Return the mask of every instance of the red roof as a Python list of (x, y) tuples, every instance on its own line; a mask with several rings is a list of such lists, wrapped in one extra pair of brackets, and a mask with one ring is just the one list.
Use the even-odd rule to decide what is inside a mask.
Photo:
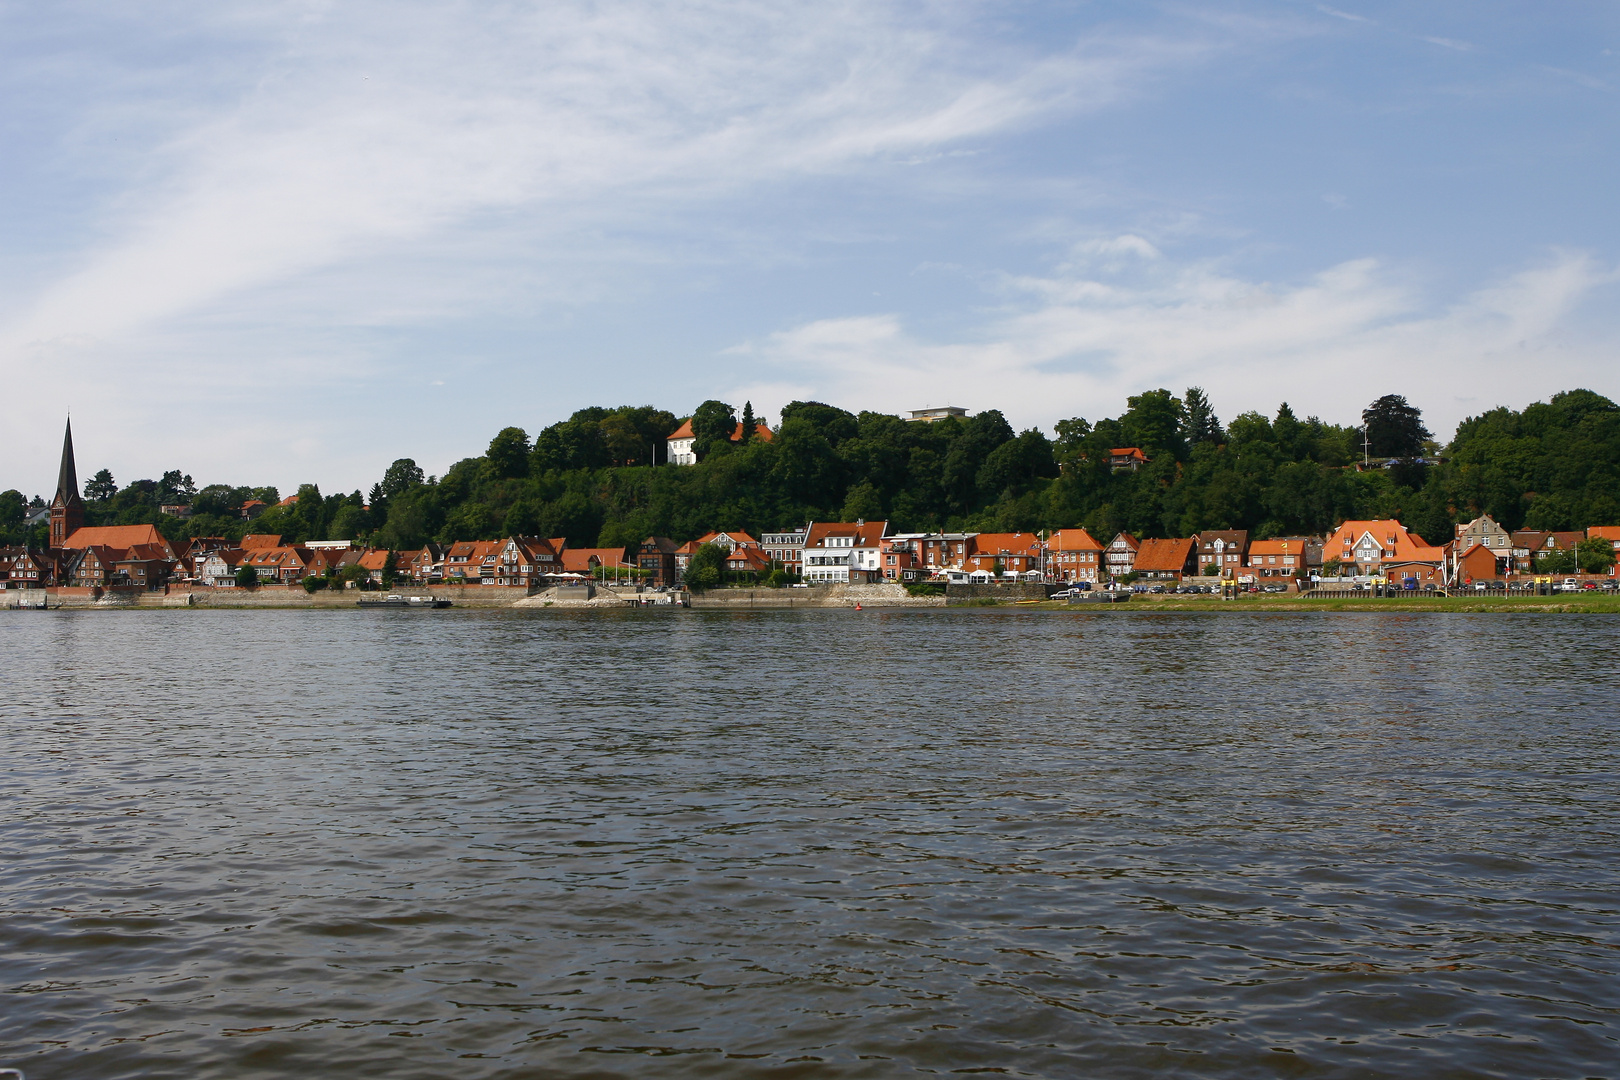
[[(666, 438), (670, 440), (695, 438), (695, 434), (692, 429), (690, 417), (681, 423), (677, 430)], [(763, 421), (756, 421), (755, 430), (755, 436), (766, 442), (773, 440), (773, 434)], [(742, 425), (739, 420), (730, 438), (731, 442), (742, 442)]]
[(1110, 452), (1112, 457), (1125, 457), (1132, 458), (1141, 462), (1145, 462), (1149, 460), (1142, 450), (1136, 447), (1127, 447), (1125, 448), (1113, 448)]
[(64, 540), (63, 548), (78, 549), (93, 546), (101, 546), (117, 548), (128, 548), (142, 544), (159, 545), (167, 552), (172, 550), (154, 525), (137, 525), (80, 527)]
[(1062, 552), (1073, 551), (1102, 551), (1105, 547), (1081, 527), (1074, 528), (1058, 530), (1051, 534), (1048, 543), (1049, 550)]
[(279, 534), (248, 534), (243, 537), (239, 546), (245, 550), (250, 550), (266, 548), (274, 548), (282, 546), (283, 537)]
[(1180, 538), (1176, 539), (1149, 539), (1142, 541), (1133, 563), (1133, 569), (1138, 572), (1183, 572), (1196, 551), (1197, 538)]

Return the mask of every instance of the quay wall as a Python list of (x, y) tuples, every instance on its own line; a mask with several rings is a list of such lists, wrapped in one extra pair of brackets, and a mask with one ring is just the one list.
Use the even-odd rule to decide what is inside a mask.
[(973, 602), (992, 601), (1015, 602), (1021, 600), (1046, 600), (1052, 593), (1068, 587), (1054, 584), (1028, 583), (995, 585), (991, 584), (952, 584), (946, 587), (945, 603), (952, 606)]
[(856, 603), (871, 607), (944, 607), (946, 597), (914, 597), (907, 593), (903, 585), (884, 583), (812, 586), (808, 588), (756, 589), (725, 588), (692, 595), (691, 602), (692, 609), (803, 608), (851, 607)]

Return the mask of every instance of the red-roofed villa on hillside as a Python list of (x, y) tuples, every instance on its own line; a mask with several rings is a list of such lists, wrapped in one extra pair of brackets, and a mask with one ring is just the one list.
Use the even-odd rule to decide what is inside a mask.
[[(695, 465), (698, 460), (694, 449), (695, 437), (689, 417), (667, 439), (667, 463), (673, 465)], [(761, 421), (755, 421), (754, 437), (769, 442), (774, 438), (769, 428)], [(743, 424), (738, 422), (730, 438), (731, 443), (741, 443), (743, 436)]]

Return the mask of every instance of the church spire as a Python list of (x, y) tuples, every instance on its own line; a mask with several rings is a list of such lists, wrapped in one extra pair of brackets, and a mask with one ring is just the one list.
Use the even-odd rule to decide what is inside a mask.
[(83, 525), (84, 509), (82, 499), (78, 491), (70, 419), (65, 432), (57, 492), (50, 509), (50, 545), (54, 548), (63, 547), (68, 537)]

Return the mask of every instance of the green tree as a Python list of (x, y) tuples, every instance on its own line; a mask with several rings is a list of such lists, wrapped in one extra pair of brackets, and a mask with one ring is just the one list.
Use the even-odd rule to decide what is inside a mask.
[(1578, 569), (1577, 552), (1571, 549), (1558, 549), (1536, 559), (1535, 565), (1537, 572), (1545, 574), (1574, 574)]
[(701, 592), (720, 585), (728, 552), (722, 545), (706, 544), (699, 547), (691, 556), (685, 572), (684, 580), (687, 587), (694, 592)]
[(1616, 554), (1611, 541), (1600, 537), (1590, 537), (1579, 541), (1575, 551), (1577, 564), (1582, 572), (1590, 574), (1604, 574), (1616, 563)]
[(85, 484), (83, 494), (86, 499), (100, 502), (110, 499), (116, 494), (118, 489), (110, 470), (103, 468), (96, 472)]
[(1183, 396), (1182, 432), (1185, 443), (1192, 448), (1204, 443), (1218, 444), (1224, 440), (1225, 436), (1220, 423), (1204, 391), (1199, 387), (1195, 386), (1187, 389)]
[(693, 449), (701, 463), (719, 448), (729, 446), (731, 437), (735, 431), (738, 421), (731, 405), (715, 400), (707, 400), (692, 415), (691, 422), (694, 439)]
[(397, 576), (398, 553), (390, 548), (386, 554), (381, 576), (381, 583), (384, 588), (392, 588), (395, 583)]
[(512, 478), (526, 476), (529, 471), (529, 457), (531, 449), (526, 431), (517, 427), (508, 427), (503, 429), (492, 439), (485, 456), (493, 476), (499, 478)]
[(1401, 395), (1384, 395), (1362, 412), (1362, 418), (1365, 425), (1368, 451), (1375, 456), (1407, 459), (1416, 458), (1422, 455), (1425, 443), (1433, 437), (1422, 421), (1420, 410), (1410, 404)]
[(239, 564), (234, 576), (236, 587), (251, 588), (256, 586), (259, 581), (257, 571), (245, 562)]
[(742, 415), (740, 441), (745, 444), (751, 441), (755, 436), (757, 422), (750, 401), (746, 401)]

